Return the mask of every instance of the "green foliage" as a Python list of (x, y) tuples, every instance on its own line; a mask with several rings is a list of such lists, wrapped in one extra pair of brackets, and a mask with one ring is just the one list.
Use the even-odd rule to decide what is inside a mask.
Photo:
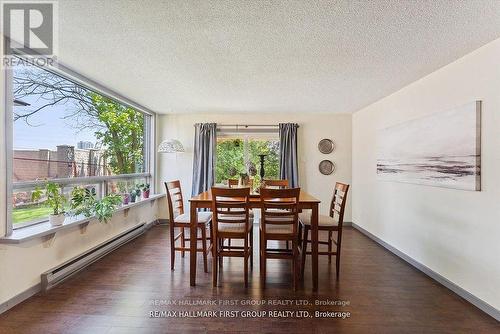
[(53, 215), (58, 215), (64, 213), (64, 204), (66, 203), (66, 199), (61, 192), (61, 187), (57, 184), (49, 181), (46, 185), (45, 194), (46, 192), (47, 199), (46, 203), (52, 210)]
[(91, 188), (91, 189), (83, 187), (74, 187), (71, 193), (71, 202), (70, 204), (74, 214), (77, 215), (82, 214), (86, 217), (92, 216), (94, 212), (94, 206), (96, 202), (96, 193), (95, 188)]
[[(260, 185), (260, 161), (259, 154), (266, 154), (265, 163), (265, 178), (275, 179), (279, 177), (279, 141), (275, 140), (267, 140), (251, 139), (245, 142), (241, 139), (223, 140), (218, 140), (217, 147), (216, 172), (216, 183), (222, 183), (226, 180), (232, 178), (236, 178), (241, 174), (248, 172), (244, 159), (245, 144), (247, 148), (249, 161), (257, 168), (258, 172), (256, 176), (253, 176), (255, 189)], [(236, 170), (236, 176), (234, 173)]]
[(122, 196), (115, 194), (111, 194), (106, 196), (102, 199), (96, 202), (94, 206), (94, 210), (96, 218), (101, 222), (107, 223), (112, 216), (116, 208), (122, 201)]
[(144, 126), (144, 115), (136, 110), (121, 104), (111, 99), (96, 93), (89, 93), (90, 95), (93, 107), (96, 111), (98, 120), (105, 126), (105, 129), (96, 131), (95, 134), (97, 139), (106, 147), (109, 160), (110, 168), (114, 174), (128, 174), (142, 171), (143, 165), (143, 148), (144, 142), (143, 138)]
[(147, 183), (143, 184), (145, 183), (141, 184), (140, 184), (137, 186), (140, 190), (145, 191), (149, 190), (150, 188), (150, 184)]
[(99, 201), (96, 197), (95, 187), (90, 189), (82, 187), (76, 187), (72, 190), (71, 197), (71, 206), (74, 214), (82, 214), (86, 217), (94, 216), (101, 222), (107, 222), (112, 216), (116, 208), (122, 201), (122, 197), (117, 194), (111, 194), (104, 197)]
[(43, 194), (43, 190), (39, 187), (38, 186), (32, 191), (31, 196), (31, 201), (34, 202), (38, 203), (38, 202), (41, 198)]

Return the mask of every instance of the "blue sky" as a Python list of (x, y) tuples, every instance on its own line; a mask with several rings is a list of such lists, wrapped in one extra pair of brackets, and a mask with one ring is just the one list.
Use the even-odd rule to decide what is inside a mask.
[[(29, 121), (31, 125), (29, 125), (22, 119), (17, 120), (14, 124), (13, 135), (14, 139), (13, 143), (14, 149), (40, 149), (42, 148), (55, 150), (57, 145), (71, 145), (76, 146), (78, 141), (90, 141), (95, 144), (96, 139), (92, 131), (88, 129), (84, 131), (80, 131), (71, 126), (73, 123), (71, 119), (62, 119), (67, 113), (68, 108), (72, 107), (71, 103), (66, 105), (50, 107), (45, 109), (30, 117)], [(33, 107), (33, 105), (29, 107), (14, 107), (16, 112), (24, 109)], [(23, 101), (30, 103), (29, 99), (23, 99)]]
[[(50, 149), (55, 150), (57, 145), (71, 145), (76, 146), (77, 142), (82, 141), (89, 141), (95, 144), (96, 139), (92, 130), (88, 129), (81, 131), (73, 127), (75, 123), (75, 120), (63, 118), (70, 112), (76, 110), (76, 106), (71, 102), (68, 102), (63, 105), (59, 105), (48, 107), (29, 117), (29, 125), (22, 119), (15, 121), (13, 131), (13, 145), (14, 149)], [(20, 113), (31, 110), (43, 105), (44, 101), (39, 101), (37, 97), (23, 97), (22, 100), (31, 104), (30, 106), (14, 106), (14, 112)]]

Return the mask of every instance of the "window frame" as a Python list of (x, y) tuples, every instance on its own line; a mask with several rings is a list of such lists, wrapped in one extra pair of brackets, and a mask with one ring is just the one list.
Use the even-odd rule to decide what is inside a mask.
[[(63, 185), (86, 184), (99, 184), (98, 197), (107, 195), (108, 181), (141, 178), (145, 178), (150, 185), (151, 193), (155, 194), (156, 174), (156, 157), (155, 153), (156, 141), (156, 131), (157, 113), (90, 79), (78, 73), (59, 63), (55, 63), (54, 66), (37, 66), (40, 68), (63, 78), (75, 84), (134, 109), (144, 114), (144, 172), (140, 173), (114, 175), (51, 179), (50, 181)], [(37, 221), (14, 224), (12, 217), (12, 206), (10, 202), (14, 190), (27, 188), (45, 184), (46, 180), (13, 182), (13, 106), (13, 68), (3, 68), (3, 78), (5, 85), (4, 95), (5, 99), (5, 117), (4, 121), (5, 133), (6, 194), (5, 199), (6, 211), (5, 209), (6, 236), (11, 236), (14, 230), (47, 222), (48, 218)], [(22, 53), (15, 56), (23, 61), (30, 62), (31, 57)]]

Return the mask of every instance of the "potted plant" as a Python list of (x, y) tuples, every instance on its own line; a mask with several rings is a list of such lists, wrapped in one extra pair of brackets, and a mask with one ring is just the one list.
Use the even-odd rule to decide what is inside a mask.
[(104, 197), (98, 201), (94, 205), (94, 209), (95, 217), (101, 222), (107, 223), (112, 216), (116, 208), (122, 201), (121, 195), (116, 194), (111, 194)]
[(51, 182), (47, 182), (45, 191), (47, 198), (47, 204), (52, 208), (52, 214), (49, 215), (49, 221), (52, 226), (58, 226), (62, 225), (65, 219), (64, 204), (66, 202), (66, 198), (64, 196), (61, 192), (61, 188), (58, 184)]
[(90, 188), (80, 187), (74, 187), (71, 193), (71, 199), (70, 206), (73, 211), (75, 215), (83, 214), (86, 217), (91, 217), (93, 214), (93, 207), (96, 201), (96, 191), (94, 187)]
[(140, 196), (141, 190), (140, 191), (139, 186), (135, 186), (137, 187), (131, 191), (130, 194), (130, 201), (131, 203), (135, 203), (138, 196)]
[(94, 216), (101, 222), (107, 222), (112, 216), (116, 208), (122, 201), (122, 196), (118, 194), (112, 194), (105, 196), (99, 201), (96, 197), (96, 193), (95, 188), (90, 189), (82, 187), (75, 187), (71, 194), (71, 207), (75, 215), (76, 214), (82, 214), (86, 217), (90, 217)]
[(139, 186), (142, 191), (142, 198), (147, 199), (145, 198), (149, 198), (150, 192), (150, 184), (148, 183), (144, 183), (146, 184), (142, 184)]
[(118, 188), (120, 193), (122, 197), (122, 204), (125, 205), (129, 204), (130, 200), (130, 195), (127, 189), (127, 183), (125, 182), (119, 182), (118, 184)]

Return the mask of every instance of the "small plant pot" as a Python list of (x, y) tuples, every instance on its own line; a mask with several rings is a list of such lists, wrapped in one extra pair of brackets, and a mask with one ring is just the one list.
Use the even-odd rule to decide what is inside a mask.
[(130, 200), (130, 195), (128, 194), (123, 194), (123, 204), (125, 205), (129, 204)]
[(136, 201), (136, 194), (131, 194), (130, 197), (130, 201), (131, 203), (135, 203)]
[(64, 214), (60, 214), (56, 215), (50, 214), (49, 217), (49, 222), (51, 225), (52, 226), (59, 226), (63, 225), (65, 219), (65, 215)]
[(145, 199), (149, 198), (150, 192), (149, 188), (148, 190), (142, 192), (142, 197)]

